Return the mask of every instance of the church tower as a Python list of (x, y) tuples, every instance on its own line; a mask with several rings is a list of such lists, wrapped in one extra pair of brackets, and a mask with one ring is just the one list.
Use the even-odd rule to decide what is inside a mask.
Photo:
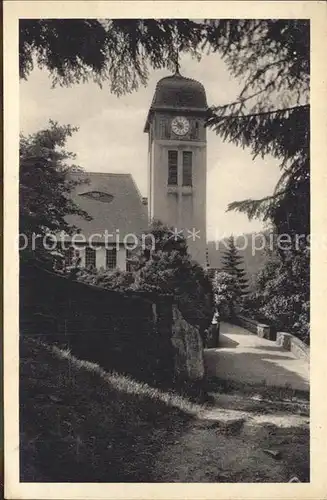
[(148, 184), (149, 188), (148, 205), (149, 222), (154, 219), (159, 220), (179, 231), (183, 230), (192, 258), (205, 268), (206, 262), (206, 129), (204, 126), (207, 106), (205, 90), (202, 84), (192, 79), (184, 77), (177, 70), (175, 74), (161, 79), (157, 84), (155, 92), (145, 125), (144, 132), (148, 133)]

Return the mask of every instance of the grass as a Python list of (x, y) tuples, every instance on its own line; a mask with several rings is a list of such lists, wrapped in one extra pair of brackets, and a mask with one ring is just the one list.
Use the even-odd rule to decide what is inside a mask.
[(244, 396), (254, 396), (259, 395), (268, 401), (294, 401), (309, 402), (309, 392), (291, 388), (290, 386), (278, 387), (270, 386), (265, 383), (255, 384), (244, 383), (236, 381), (223, 379), (216, 377), (209, 377), (206, 386), (208, 392), (216, 392), (226, 394), (241, 394)]
[(108, 373), (95, 364), (77, 359), (68, 352), (30, 339), (22, 338), (20, 348), (20, 437), (21, 481), (52, 482), (151, 482), (154, 460), (167, 440), (187, 428), (201, 407), (176, 394), (166, 393), (116, 373)]
[[(20, 423), (21, 481), (36, 482), (286, 482), (295, 474), (303, 483), (309, 480), (309, 430), (307, 425), (279, 427), (270, 423), (254, 425), (249, 421), (227, 433), (223, 432), (219, 420), (219, 410), (224, 408), (259, 413), (283, 413), (286, 420), (289, 413), (298, 413), (299, 409), (306, 414), (308, 395), (286, 388), (271, 388), (264, 384), (252, 385), (214, 379), (208, 380), (208, 390), (216, 393), (214, 399), (218, 422), (203, 425), (198, 418), (208, 407), (197, 404), (175, 393), (164, 392), (116, 373), (107, 373), (96, 364), (79, 360), (66, 351), (22, 337), (20, 349)], [(282, 456), (277, 460), (266, 454), (265, 449), (278, 450)], [(250, 397), (259, 394), (264, 398), (259, 401)]]

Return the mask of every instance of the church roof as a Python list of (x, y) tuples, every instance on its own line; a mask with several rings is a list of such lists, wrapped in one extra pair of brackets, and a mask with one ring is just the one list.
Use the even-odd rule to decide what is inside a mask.
[(148, 115), (144, 131), (147, 132), (149, 127), (149, 120), (153, 111), (160, 110), (173, 110), (180, 111), (205, 112), (208, 108), (205, 90), (203, 85), (199, 82), (193, 79), (187, 78), (176, 72), (175, 74), (167, 77), (165, 77), (158, 81), (150, 109)]
[[(89, 214), (93, 219), (88, 221), (76, 215), (70, 215), (65, 218), (68, 223), (76, 226), (87, 240), (93, 234), (99, 233), (103, 235), (105, 231), (115, 236), (108, 239), (109, 243), (116, 241), (116, 234), (119, 234), (119, 240), (122, 241), (125, 235), (131, 233), (138, 236), (147, 229), (148, 225), (147, 209), (131, 174), (104, 173), (84, 172), (71, 174), (72, 178), (79, 179), (87, 179), (88, 183), (79, 184), (72, 193), (72, 199), (78, 206)], [(104, 236), (93, 238), (94, 242), (104, 242)], [(119, 229), (119, 233), (115, 232)]]

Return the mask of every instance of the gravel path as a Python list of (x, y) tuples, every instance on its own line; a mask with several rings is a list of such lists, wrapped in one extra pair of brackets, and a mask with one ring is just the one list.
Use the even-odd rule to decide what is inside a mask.
[(298, 477), (302, 483), (309, 481), (309, 421), (308, 417), (284, 413), (261, 415), (250, 412), (214, 408), (205, 412), (196, 420), (188, 431), (173, 441), (167, 443), (164, 450), (157, 459), (156, 466), (156, 482), (226, 482), (230, 483), (245, 482), (288, 482), (292, 476)]
[[(302, 482), (309, 482), (309, 402), (296, 400), (265, 400), (260, 396), (252, 397), (248, 394), (224, 394), (218, 392), (210, 394), (213, 400), (213, 407), (203, 410), (189, 428), (182, 435), (167, 443), (157, 460), (155, 467), (156, 482), (226, 482), (230, 483), (255, 482), (288, 482), (294, 475)], [(276, 346), (274, 342), (259, 338), (242, 328), (222, 322), (219, 348), (205, 350), (205, 363), (207, 375), (244, 384), (280, 387), (284, 387), (307, 392), (309, 388), (309, 367), (304, 361), (296, 359), (293, 354)]]

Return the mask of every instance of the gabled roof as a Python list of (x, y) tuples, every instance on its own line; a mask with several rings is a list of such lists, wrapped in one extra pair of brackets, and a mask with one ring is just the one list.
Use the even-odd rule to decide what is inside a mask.
[[(68, 223), (76, 226), (87, 240), (93, 234), (99, 233), (103, 235), (105, 231), (115, 236), (107, 241), (112, 242), (116, 242), (116, 230), (119, 230), (119, 240), (122, 241), (125, 235), (131, 233), (138, 236), (148, 228), (147, 207), (143, 204), (141, 195), (131, 175), (126, 174), (85, 172), (83, 174), (79, 173), (70, 174), (72, 178), (83, 179), (87, 179), (89, 183), (83, 183), (78, 185), (73, 192), (71, 197), (76, 204), (93, 218), (90, 222), (78, 216), (70, 215), (65, 218)], [(92, 241), (104, 241), (103, 237), (94, 237)]]

